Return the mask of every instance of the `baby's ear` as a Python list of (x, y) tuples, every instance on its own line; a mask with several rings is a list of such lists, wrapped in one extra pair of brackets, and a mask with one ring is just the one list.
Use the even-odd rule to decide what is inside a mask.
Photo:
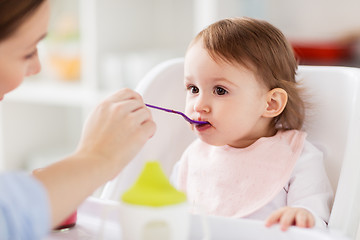
[(263, 114), (264, 117), (272, 118), (277, 116), (281, 114), (287, 104), (288, 96), (287, 92), (284, 89), (280, 88), (274, 88), (268, 92), (266, 97), (267, 105), (267, 106)]

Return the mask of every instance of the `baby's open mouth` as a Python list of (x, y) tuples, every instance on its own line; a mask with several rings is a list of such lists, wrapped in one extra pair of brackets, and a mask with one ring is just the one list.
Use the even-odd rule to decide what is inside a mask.
[(194, 124), (194, 126), (198, 129), (202, 129), (206, 127), (210, 127), (211, 125), (211, 123), (206, 121), (205, 123), (198, 124)]

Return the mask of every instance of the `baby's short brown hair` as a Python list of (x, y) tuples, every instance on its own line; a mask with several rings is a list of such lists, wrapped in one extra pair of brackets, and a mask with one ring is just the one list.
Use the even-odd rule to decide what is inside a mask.
[(252, 70), (258, 77), (269, 89), (280, 88), (284, 89), (288, 95), (288, 102), (283, 112), (278, 116), (274, 118), (273, 125), (276, 129), (301, 129), (304, 121), (305, 113), (305, 108), (304, 103), (300, 96), (300, 89), (297, 82), (295, 81), (295, 77), (298, 65), (291, 46), (281, 31), (272, 25), (265, 21), (248, 18), (229, 18), (213, 23), (198, 34), (190, 45), (202, 39), (205, 48), (211, 57), (216, 61), (223, 61), (235, 65), (240, 64)]

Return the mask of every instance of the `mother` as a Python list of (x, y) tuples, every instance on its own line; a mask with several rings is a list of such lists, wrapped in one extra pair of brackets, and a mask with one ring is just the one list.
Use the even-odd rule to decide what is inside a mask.
[[(100, 186), (117, 175), (136, 154), (145, 143), (155, 132), (155, 124), (140, 95), (129, 89), (122, 89), (106, 99), (96, 107), (86, 122), (81, 139), (76, 150), (64, 159), (31, 175), (20, 172), (7, 172), (0, 174), (0, 239), (40, 239), (45, 236), (50, 229), (58, 224), (75, 210), (82, 201)], [(49, 17), (49, 0), (0, 0), (0, 101), (4, 98), (5, 94), (19, 86), (25, 77), (39, 73), (41, 66), (38, 58), (37, 43), (46, 36)]]

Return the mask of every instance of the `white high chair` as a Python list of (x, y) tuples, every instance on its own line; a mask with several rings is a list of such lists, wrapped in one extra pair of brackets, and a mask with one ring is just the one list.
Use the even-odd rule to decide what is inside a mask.
[[(306, 118), (305, 129), (308, 133), (308, 139), (324, 152), (326, 169), (333, 188), (336, 193), (329, 223), (329, 227), (340, 231), (354, 239), (358, 228), (360, 215), (360, 89), (360, 69), (341, 67), (300, 66), (297, 79), (302, 79), (309, 95), (308, 101), (312, 104), (311, 113)], [(135, 180), (143, 166), (146, 160), (160, 160), (166, 174), (170, 175), (174, 163), (180, 159), (181, 154), (187, 145), (195, 138), (188, 125), (180, 116), (152, 109), (153, 117), (157, 124), (157, 131), (154, 137), (146, 144), (142, 150), (117, 178), (107, 184), (103, 190), (102, 197), (106, 199), (118, 200), (122, 192), (128, 188)], [(184, 110), (186, 92), (183, 83), (183, 58), (167, 61), (157, 66), (145, 76), (138, 86), (137, 91), (141, 93), (146, 103), (152, 104), (177, 110)]]

